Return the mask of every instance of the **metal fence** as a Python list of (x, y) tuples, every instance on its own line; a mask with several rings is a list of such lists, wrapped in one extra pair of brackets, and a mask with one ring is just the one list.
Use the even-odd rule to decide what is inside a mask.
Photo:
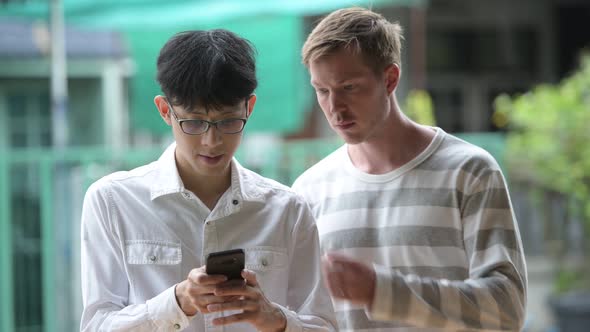
[[(117, 170), (130, 169), (158, 158), (164, 149), (151, 149), (120, 151), (109, 151), (102, 149), (80, 148), (60, 151), (44, 150), (6, 150), (0, 155), (0, 331), (7, 332), (44, 331), (48, 332), (77, 331), (81, 311), (79, 263), (79, 220), (83, 196), (89, 185), (100, 177)], [(239, 150), (237, 156), (244, 166), (290, 186), (299, 174), (339, 146), (341, 142), (335, 139), (321, 140), (281, 143), (260, 154), (264, 158), (252, 159), (252, 147)], [(502, 163), (504, 140), (502, 134), (485, 133), (459, 135), (465, 139), (485, 148)]]

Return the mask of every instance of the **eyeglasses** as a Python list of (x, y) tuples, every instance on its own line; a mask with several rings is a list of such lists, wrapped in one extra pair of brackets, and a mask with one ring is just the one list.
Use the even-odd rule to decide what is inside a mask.
[[(176, 114), (171, 104), (166, 100), (174, 118), (178, 123), (181, 129), (185, 134), (192, 135), (201, 135), (207, 132), (212, 125), (219, 131), (224, 134), (235, 134), (239, 133), (244, 129), (247, 119), (241, 118), (232, 118), (215, 121), (210, 121), (198, 119), (179, 119)], [(248, 106), (248, 101), (246, 101), (246, 110)]]

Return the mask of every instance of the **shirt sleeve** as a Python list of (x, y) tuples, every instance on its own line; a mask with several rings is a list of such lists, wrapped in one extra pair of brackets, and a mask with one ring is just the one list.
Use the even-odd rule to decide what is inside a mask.
[(435, 327), (453, 329), (519, 331), (524, 323), (526, 296), (526, 268), (520, 236), (503, 176), (499, 170), (488, 170), (479, 176), (462, 198), (461, 209), (464, 247), (469, 265), (469, 278), (465, 280), (452, 280), (425, 278), (414, 275), (405, 275), (392, 268), (374, 266), (377, 277), (375, 296), (371, 307), (365, 310), (368, 316), (373, 320), (395, 321), (418, 327)]
[(315, 221), (308, 206), (301, 199), (300, 208), (295, 211), (296, 217), (298, 221), (293, 230), (293, 245), (289, 276), (288, 303), (287, 307), (280, 306), (284, 313), (287, 320), (286, 332), (305, 331), (336, 331), (336, 325), (334, 312), (330, 296), (321, 279), (320, 266), (320, 253), (318, 233)]
[(119, 236), (113, 221), (108, 188), (105, 184), (95, 183), (90, 188), (86, 194), (83, 205), (81, 224), (81, 278), (83, 309), (80, 331), (172, 331), (181, 330), (189, 325), (189, 320), (176, 302), (174, 285), (145, 303), (128, 305), (129, 286), (128, 279), (124, 269), (124, 255)]

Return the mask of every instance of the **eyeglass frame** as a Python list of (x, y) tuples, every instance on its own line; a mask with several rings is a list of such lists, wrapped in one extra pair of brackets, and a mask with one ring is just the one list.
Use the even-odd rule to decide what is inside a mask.
[[(201, 119), (179, 119), (172, 105), (166, 97), (165, 100), (174, 118), (177, 122), (183, 133), (194, 136), (206, 134), (212, 126), (222, 134), (231, 135), (241, 133), (244, 129), (247, 122), (248, 118), (231, 118), (214, 121), (210, 121)], [(218, 123), (225, 121), (232, 121), (234, 120), (239, 120), (242, 122), (242, 126), (240, 130), (235, 132), (228, 133), (223, 131), (218, 127)], [(185, 122), (190, 122), (190, 121), (194, 122), (197, 121), (203, 123), (207, 125), (205, 130), (201, 133), (190, 133), (186, 132), (182, 124)], [(249, 102), (250, 96), (245, 100), (246, 112), (248, 111)]]

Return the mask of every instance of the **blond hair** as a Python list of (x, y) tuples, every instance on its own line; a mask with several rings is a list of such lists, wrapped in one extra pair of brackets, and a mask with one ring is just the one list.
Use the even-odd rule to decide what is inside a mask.
[(309, 35), (302, 48), (302, 62), (308, 67), (311, 62), (340, 49), (344, 48), (355, 54), (360, 54), (368, 65), (378, 73), (390, 64), (396, 64), (401, 67), (401, 49), (402, 29), (398, 22), (390, 22), (381, 15), (370, 10), (358, 7), (336, 10), (322, 19)]

